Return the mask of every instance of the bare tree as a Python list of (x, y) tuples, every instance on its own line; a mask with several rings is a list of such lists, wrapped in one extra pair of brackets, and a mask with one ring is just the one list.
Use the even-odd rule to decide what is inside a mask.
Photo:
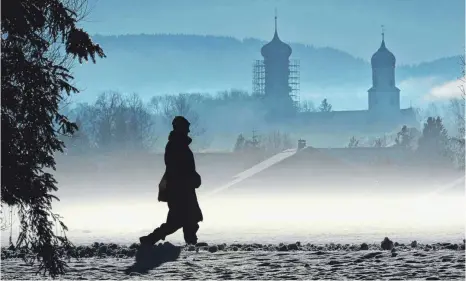
[(465, 104), (464, 91), (462, 97), (451, 99), (449, 102), (450, 113), (453, 115), (455, 126), (458, 131), (459, 135), (464, 135), (465, 121)]
[(374, 140), (373, 146), (377, 148), (386, 147), (387, 145), (387, 137), (384, 135), (383, 137), (379, 137)]
[(246, 139), (241, 133), (238, 137), (235, 145), (234, 152), (261, 152), (267, 154), (274, 154), (282, 151), (286, 149), (292, 148), (293, 145), (289, 134), (278, 131), (273, 131), (267, 134), (261, 135), (257, 135), (255, 130), (253, 130), (251, 139)]
[(429, 117), (436, 116), (441, 116), (442, 114), (441, 115), (442, 110), (439, 108), (438, 104), (434, 103), (435, 102), (430, 102), (425, 109), (419, 109), (418, 113), (419, 115), (419, 119), (420, 123), (424, 123)]
[[(94, 121), (94, 130), (96, 133), (97, 143), (99, 148), (107, 149), (111, 146), (113, 141), (120, 136), (122, 137), (126, 134), (121, 132), (116, 132), (116, 126), (122, 123), (117, 122), (125, 122), (121, 120), (117, 120), (119, 113), (122, 109), (124, 100), (121, 94), (117, 92), (103, 92), (98, 98), (94, 106), (96, 118)], [(121, 127), (117, 129), (125, 130)], [(116, 134), (120, 134), (119, 136), (114, 135)]]
[(240, 90), (234, 89), (229, 90), (231, 91), (224, 91), (218, 92), (215, 98), (220, 101), (225, 102), (238, 102), (251, 100), (251, 97), (248, 92)]
[(155, 124), (154, 120), (146, 107), (138, 95), (134, 93), (126, 99), (127, 110), (127, 125), (128, 139), (132, 139), (132, 145), (134, 149), (144, 150), (152, 147), (157, 140), (154, 128)]
[(171, 124), (172, 121), (175, 116), (183, 116), (188, 119), (191, 124), (191, 134), (194, 136), (199, 136), (205, 133), (205, 129), (200, 127), (200, 118), (199, 114), (195, 111), (193, 107), (198, 100), (199, 102), (199, 95), (180, 94), (175, 96), (166, 96), (164, 102), (164, 108), (163, 115), (167, 124)]
[(300, 108), (299, 108), (301, 112), (315, 112), (317, 111), (313, 102), (308, 100), (307, 100), (300, 102)]
[(149, 108), (151, 113), (155, 115), (163, 115), (164, 111), (164, 97), (162, 96), (155, 96), (153, 97), (152, 97), (148, 104), (148, 108)]
[(79, 113), (84, 123), (86, 123), (90, 134), (92, 134), (97, 147), (104, 150), (111, 150), (115, 149), (126, 150), (146, 150), (151, 148), (157, 139), (155, 132), (155, 121), (148, 108), (137, 94), (133, 94), (125, 97), (121, 93), (115, 92), (104, 92), (98, 98), (94, 105), (90, 106), (81, 105), (81, 110)]
[(266, 140), (265, 141), (264, 140), (265, 150), (270, 152), (272, 153), (276, 153), (292, 147), (292, 143), (289, 134), (280, 132), (281, 131), (273, 131), (266, 136)]
[(465, 103), (465, 90), (464, 86), (465, 80), (465, 58), (463, 55), (461, 58), (462, 75), (460, 79), (463, 83), (460, 83), (459, 89), (460, 88), (461, 96), (450, 100), (450, 106), (449, 104), (450, 111), (453, 116), (454, 121), (457, 132), (457, 136), (451, 138), (452, 142), (452, 148), (454, 152), (456, 162), (459, 168), (464, 169), (465, 167)]
[(7, 230), (9, 223), (8, 224), (8, 219), (5, 213), (5, 207), (2, 203), (1, 205), (0, 212), (0, 231), (2, 231), (2, 232)]
[(89, 144), (89, 148), (98, 148), (98, 134), (97, 121), (99, 117), (96, 108), (92, 105), (85, 103), (78, 103), (72, 111), (76, 117), (76, 120), (80, 120), (79, 130), (84, 132), (88, 138)]
[(12, 232), (13, 228), (14, 220), (13, 214), (17, 214), (17, 210), (13, 210), (16, 208), (13, 206), (7, 206), (5, 210), (5, 204), (1, 204), (0, 215), (0, 229), (3, 233), (9, 230), (9, 245), (11, 246), (13, 245)]

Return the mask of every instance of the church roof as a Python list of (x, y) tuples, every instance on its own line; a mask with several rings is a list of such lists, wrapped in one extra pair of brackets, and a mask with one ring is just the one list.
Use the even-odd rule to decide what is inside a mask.
[(393, 53), (389, 51), (386, 47), (385, 42), (383, 36), (383, 32), (382, 34), (382, 40), (381, 45), (377, 51), (373, 55), (371, 59), (371, 64), (373, 68), (376, 67), (388, 67), (386, 66), (394, 67), (396, 62), (396, 59)]
[(277, 28), (277, 17), (275, 17), (275, 31), (273, 39), (268, 43), (264, 45), (261, 49), (261, 53), (264, 58), (279, 57), (284, 57), (288, 58), (291, 55), (292, 51), (291, 47), (287, 44), (281, 41), (278, 35)]

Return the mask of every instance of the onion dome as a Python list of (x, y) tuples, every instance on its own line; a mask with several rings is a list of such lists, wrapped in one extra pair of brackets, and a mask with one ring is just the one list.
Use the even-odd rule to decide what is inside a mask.
[(275, 33), (273, 39), (268, 43), (264, 45), (261, 49), (261, 53), (264, 58), (279, 57), (284, 57), (288, 58), (291, 55), (292, 51), (291, 47), (287, 44), (281, 41), (278, 35), (277, 28), (277, 17), (275, 17)]
[(396, 59), (393, 53), (388, 50), (385, 45), (383, 33), (382, 36), (382, 41), (381, 45), (377, 51), (378, 52), (374, 53), (371, 59), (371, 64), (373, 68), (382, 67), (395, 67)]

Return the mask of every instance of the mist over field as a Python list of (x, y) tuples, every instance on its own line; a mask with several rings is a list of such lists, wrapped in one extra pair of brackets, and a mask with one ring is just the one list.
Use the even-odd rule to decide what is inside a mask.
[[(461, 151), (451, 147), (451, 159), (436, 154), (437, 147), (425, 142), (427, 135), (413, 129), (408, 137), (395, 132), (387, 135), (361, 133), (357, 140), (350, 140), (351, 133), (329, 131), (321, 133), (296, 134), (297, 128), (278, 124), (269, 127), (264, 120), (261, 132), (242, 120), (261, 120), (252, 115), (237, 119), (230, 119), (220, 114), (212, 126), (194, 127), (193, 133), (196, 168), (202, 177), (202, 186), (196, 191), (206, 220), (201, 223), (200, 235), (204, 241), (231, 242), (294, 242), (299, 240), (320, 242), (348, 241), (352, 242), (377, 241), (386, 235), (401, 241), (417, 239), (424, 241), (440, 241), (460, 239), (464, 233), (464, 171), (457, 167), (454, 159), (460, 157)], [(163, 150), (168, 132), (169, 106), (155, 113), (155, 131), (139, 131), (142, 137), (157, 137), (153, 141), (158, 149), (145, 145), (144, 139), (132, 138), (131, 131), (119, 131), (117, 126), (107, 132), (101, 125), (106, 120), (119, 120), (118, 107), (103, 112), (109, 101), (120, 101), (123, 109), (125, 105), (120, 95), (109, 95), (93, 108), (82, 109), (80, 121), (83, 128), (75, 139), (64, 139), (69, 145), (65, 154), (57, 156), (57, 170), (54, 174), (60, 184), (59, 201), (53, 208), (65, 218), (70, 230), (69, 235), (78, 243), (88, 243), (111, 240), (115, 242), (130, 243), (165, 220), (167, 208), (165, 203), (157, 202), (158, 184), (165, 170)], [(443, 109), (453, 137), (460, 126), (454, 114), (445, 110), (454, 105), (447, 102)], [(209, 142), (203, 147), (196, 147), (196, 139), (205, 139), (209, 132), (216, 141)], [(306, 148), (296, 151), (298, 137), (309, 136)], [(231, 103), (238, 110), (248, 111), (248, 103), (242, 106), (226, 99), (225, 104)], [(252, 133), (244, 133), (243, 143), (239, 141), (243, 128), (250, 128)], [(183, 243), (182, 234), (174, 234), (173, 241)], [(200, 110), (197, 116), (205, 116), (208, 112)], [(138, 119), (140, 125), (149, 119)], [(3, 235), (2, 244), (9, 235)]]
[[(284, 196), (228, 197), (223, 196), (212, 199), (200, 195), (199, 200), (205, 214), (205, 222), (201, 223), (200, 238), (211, 243), (231, 243), (235, 242), (246, 243), (274, 243), (304, 241), (314, 243), (338, 242), (351, 243), (360, 243), (365, 242), (376, 243), (386, 236), (404, 243), (417, 239), (425, 243), (443, 241), (455, 241), (464, 236), (464, 198), (456, 194), (448, 196), (440, 195), (429, 197), (402, 195), (396, 196), (359, 196), (341, 194), (334, 196), (326, 196), (307, 194), (296, 194)], [(147, 192), (133, 196), (121, 195), (111, 190), (111, 196), (105, 197), (101, 196), (90, 200), (76, 197), (70, 198), (63, 196), (61, 201), (53, 208), (63, 216), (70, 230), (67, 235), (77, 244), (89, 244), (96, 241), (129, 244), (133, 243), (140, 235), (153, 229), (165, 219), (167, 209), (166, 205), (156, 202), (156, 192)], [(182, 234), (177, 233), (169, 240), (178, 243), (183, 243)], [(8, 242), (8, 231), (2, 233), (2, 245)]]
[[(435, 173), (409, 168), (395, 170), (388, 167), (372, 167), (364, 165), (343, 166), (339, 163), (332, 163), (310, 159), (307, 165), (301, 165), (298, 153), (264, 170), (254, 170), (255, 157), (238, 157), (233, 154), (213, 155), (216, 159), (200, 154), (196, 154), (199, 172), (203, 178), (203, 184), (198, 191), (198, 197), (205, 216), (199, 234), (203, 241), (223, 243), (241, 242), (274, 243), (304, 241), (316, 243), (337, 242), (341, 241), (345, 243), (377, 242), (386, 235), (400, 242), (409, 242), (416, 239), (428, 242), (457, 240), (464, 236), (464, 175), (457, 171), (435, 167), (430, 168)], [(56, 174), (61, 187), (57, 194), (61, 201), (54, 204), (54, 211), (63, 216), (69, 228), (68, 236), (77, 244), (87, 244), (98, 241), (130, 244), (144, 233), (153, 229), (166, 218), (167, 207), (165, 203), (157, 202), (157, 184), (164, 170), (162, 156), (153, 154), (148, 157), (154, 163), (138, 165), (129, 156), (127, 162), (113, 160), (96, 166), (97, 156), (84, 164), (75, 157), (67, 160), (73, 168)], [(250, 165), (253, 171), (242, 180), (230, 186), (236, 175), (249, 171)], [(2, 232), (2, 244), (7, 243), (10, 229)], [(170, 241), (182, 243), (182, 234), (176, 233)], [(12, 229), (14, 237), (17, 232), (16, 224)], [(136, 159), (142, 164), (147, 158)]]
[(0, 217), (1, 275), (6, 280), (38, 279), (37, 273), (62, 280), (179, 279), (211, 280), (270, 279), (381, 280), (390, 279), (465, 280), (465, 105), (464, 0), (449, 0), (447, 5), (440, 5), (438, 0), (383, 1), (357, 0), (346, 1), (310, 0), (249, 1), (183, 0), (58, 0), (38, 1), (16, 0), (2, 6), (2, 148), (2, 180)]

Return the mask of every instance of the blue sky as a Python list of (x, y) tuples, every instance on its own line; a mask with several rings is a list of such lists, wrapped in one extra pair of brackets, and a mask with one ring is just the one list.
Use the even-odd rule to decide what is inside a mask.
[(285, 41), (303, 43), (323, 47), (327, 46), (343, 50), (355, 56), (368, 60), (381, 43), (381, 24), (385, 25), (385, 35), (387, 46), (396, 56), (399, 64), (413, 64), (463, 53), (465, 44), (465, 0), (459, 0), (237, 0), (130, 0), (90, 0), (89, 5), (91, 13), (82, 24), (91, 34), (113, 34), (168, 33), (230, 36), (241, 39), (251, 37), (267, 40), (271, 39), (273, 32), (274, 8), (278, 9), (278, 22), (280, 38)]

